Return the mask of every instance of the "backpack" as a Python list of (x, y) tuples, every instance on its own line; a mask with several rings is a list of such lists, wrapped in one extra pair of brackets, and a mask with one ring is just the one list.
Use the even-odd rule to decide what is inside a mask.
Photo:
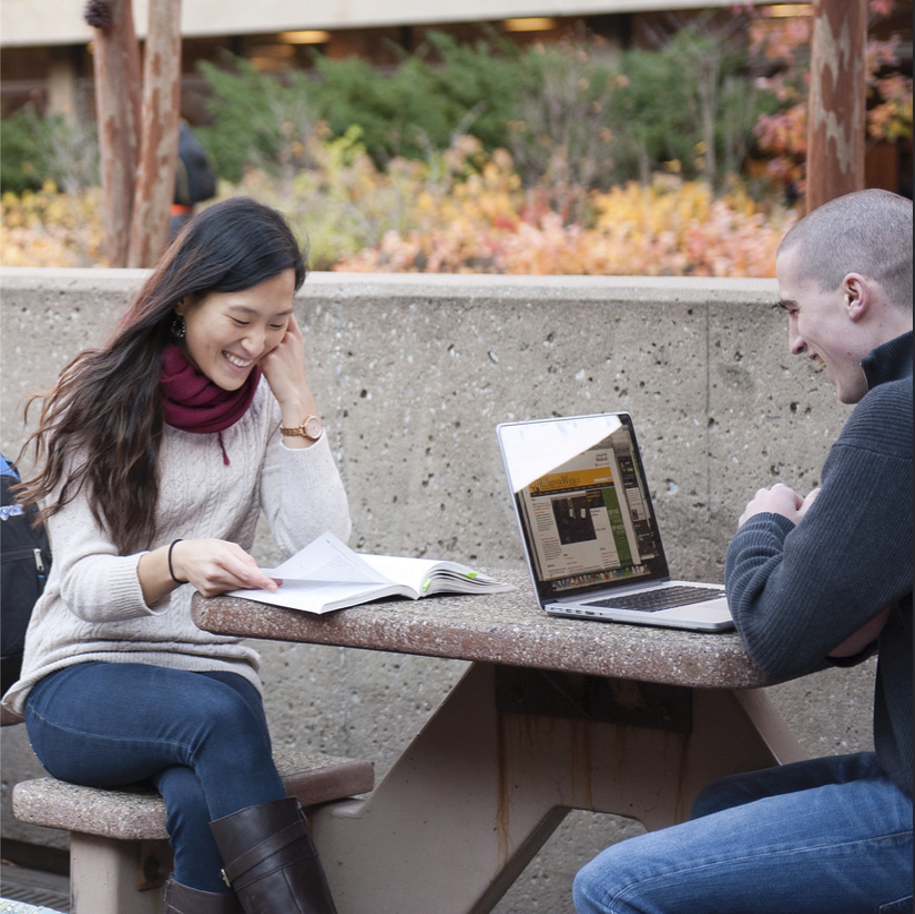
[(18, 680), (21, 668), (25, 635), (34, 604), (43, 591), (51, 563), (51, 554), (47, 534), (43, 526), (33, 527), (36, 511), (34, 507), (25, 508), (17, 503), (9, 489), (19, 481), (18, 472), (13, 464), (0, 454), (0, 482), (2, 486), (2, 504), (0, 510), (0, 609), (3, 613), (0, 628), (0, 677), (3, 694)]
[(179, 123), (179, 142), (174, 203), (189, 206), (214, 197), (216, 193), (216, 173), (214, 161), (200, 141), (185, 121)]

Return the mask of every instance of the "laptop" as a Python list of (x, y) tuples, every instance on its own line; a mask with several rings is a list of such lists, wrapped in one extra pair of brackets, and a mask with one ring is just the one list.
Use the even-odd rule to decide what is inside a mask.
[(671, 580), (631, 417), (625, 412), (596, 415), (501, 423), (496, 429), (525, 555), (539, 605), (545, 612), (557, 616), (650, 625), (699, 631), (720, 631), (734, 628), (723, 586)]

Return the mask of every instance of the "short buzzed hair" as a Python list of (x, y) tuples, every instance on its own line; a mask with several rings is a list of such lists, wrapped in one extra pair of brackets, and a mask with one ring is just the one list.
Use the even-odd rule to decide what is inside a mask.
[(912, 312), (913, 302), (913, 201), (885, 190), (869, 189), (841, 196), (816, 208), (790, 229), (779, 246), (778, 254), (799, 248), (802, 259), (800, 269), (826, 292), (837, 289), (848, 272), (857, 272), (878, 282), (894, 305)]

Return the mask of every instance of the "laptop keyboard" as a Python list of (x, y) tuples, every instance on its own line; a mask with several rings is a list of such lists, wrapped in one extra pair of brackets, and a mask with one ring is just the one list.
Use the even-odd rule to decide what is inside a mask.
[(697, 586), (676, 585), (671, 587), (652, 590), (590, 602), (586, 605), (630, 609), (651, 612), (692, 604), (704, 602), (723, 597), (726, 593), (720, 589)]

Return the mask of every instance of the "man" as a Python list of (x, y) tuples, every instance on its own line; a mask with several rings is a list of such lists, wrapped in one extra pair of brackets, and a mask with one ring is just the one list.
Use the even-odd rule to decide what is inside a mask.
[(176, 167), (175, 190), (171, 212), (169, 235), (169, 243), (174, 240), (178, 233), (193, 216), (196, 204), (215, 197), (217, 190), (217, 178), (215, 161), (193, 131), (188, 122), (182, 119), (179, 123), (178, 161)]
[(708, 787), (697, 799), (690, 822), (613, 845), (584, 868), (575, 879), (574, 896), (578, 914), (885, 914), (912, 911), (912, 405), (912, 201), (884, 191), (869, 190), (834, 199), (806, 216), (785, 237), (775, 258), (781, 306), (788, 314), (790, 351), (818, 362), (842, 402), (857, 405), (823, 466), (821, 488), (803, 498), (783, 484), (759, 491), (744, 511), (726, 556), (725, 583), (737, 629), (751, 657), (767, 674), (778, 679), (805, 675), (827, 662), (851, 665), (879, 652), (874, 705), (874, 752), (818, 759), (726, 779)]

